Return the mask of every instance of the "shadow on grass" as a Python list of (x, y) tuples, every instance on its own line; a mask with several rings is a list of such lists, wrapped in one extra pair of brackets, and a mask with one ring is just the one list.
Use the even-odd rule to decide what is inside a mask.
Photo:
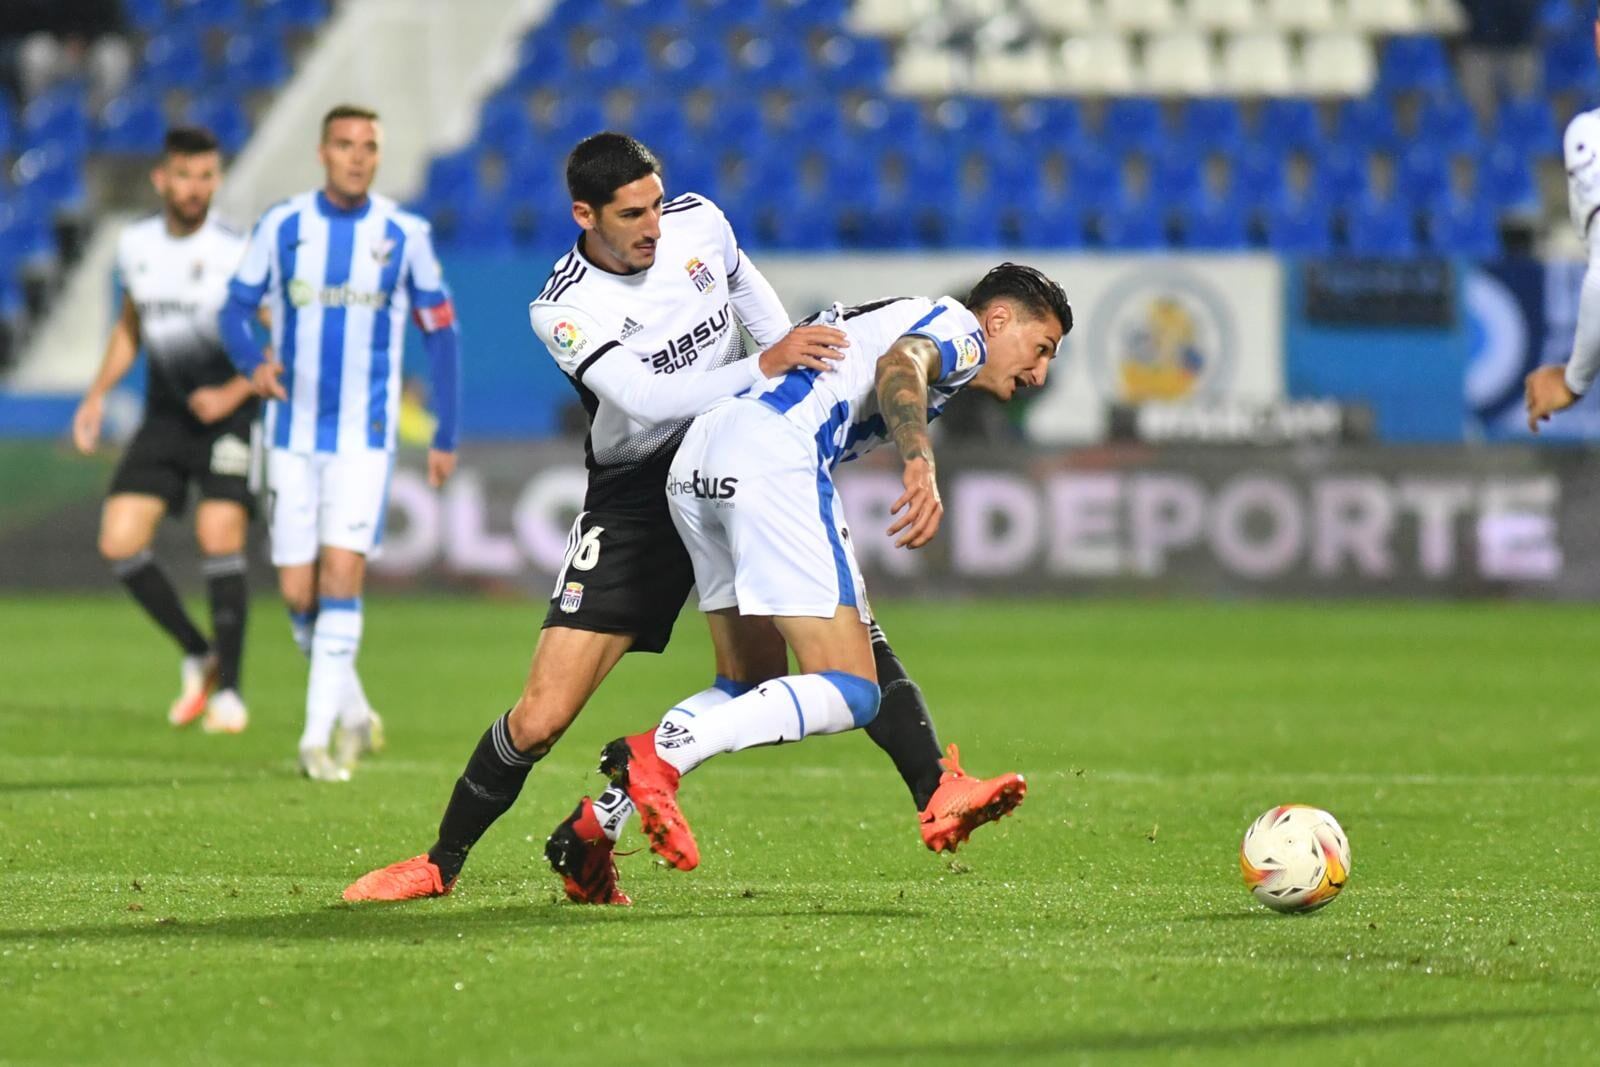
[(93, 941), (138, 941), (180, 938), (192, 940), (383, 941), (422, 943), (432, 938), (454, 939), (459, 935), (525, 934), (532, 930), (574, 929), (616, 922), (647, 926), (662, 923), (770, 922), (783, 919), (854, 918), (924, 922), (929, 913), (916, 909), (740, 906), (731, 901), (719, 909), (667, 910), (598, 907), (538, 902), (508, 906), (488, 906), (467, 910), (423, 903), (396, 906), (332, 904), (310, 911), (265, 916), (257, 915), (195, 920), (163, 917), (156, 908), (118, 922), (18, 929), (0, 929), (0, 944), (79, 939)]
[(1534, 1021), (1593, 1015), (1592, 1008), (1563, 1007), (1544, 1009), (1509, 1009), (1481, 1011), (1396, 1013), (1387, 1015), (1333, 1019), (1326, 1017), (1299, 1021), (1202, 1028), (1197, 1027), (1057, 1034), (987, 1042), (929, 1042), (876, 1046), (845, 1046), (797, 1049), (770, 1049), (765, 1053), (773, 1059), (840, 1058), (850, 1062), (923, 1057), (957, 1057), (975, 1062), (981, 1059), (1122, 1052), (1149, 1052), (1173, 1054), (1188, 1050), (1250, 1049), (1265, 1045), (1297, 1041), (1327, 1042), (1330, 1034), (1342, 1037), (1436, 1030), (1455, 1026)]

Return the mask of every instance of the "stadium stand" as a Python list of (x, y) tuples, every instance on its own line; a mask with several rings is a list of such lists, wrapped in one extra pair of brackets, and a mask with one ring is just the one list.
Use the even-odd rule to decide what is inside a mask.
[(242, 148), (272, 92), (289, 79), (293, 56), (330, 14), (325, 0), (60, 0), (49, 4), (21, 4), (0, 23), (0, 156), (7, 164), (0, 182), (0, 369), (5, 366), (31, 321), (37, 320), (80, 250), (94, 216), (106, 210), (145, 202), (143, 174), (170, 124), (193, 121), (212, 128), (229, 154)]
[(1492, 256), (1532, 239), (1545, 207), (1540, 176), (1557, 185), (1560, 127), (1598, 89), (1585, 0), (1541, 0), (1537, 32), (1545, 92), (1496, 82), (1486, 114), (1464, 93), (1459, 65), (1472, 55), (1474, 0), (783, 0), (559, 0), (546, 20), (526, 35), (514, 74), (484, 103), (477, 140), (435, 160), (415, 205), (436, 221), (444, 245), (549, 247), (569, 239), (558, 168), (574, 140), (607, 125), (626, 128), (659, 149), (673, 190), (699, 189), (720, 202), (752, 244), (792, 249), (1028, 245), (1141, 249), (1165, 245), (1201, 249), (1269, 248), (1296, 254)]

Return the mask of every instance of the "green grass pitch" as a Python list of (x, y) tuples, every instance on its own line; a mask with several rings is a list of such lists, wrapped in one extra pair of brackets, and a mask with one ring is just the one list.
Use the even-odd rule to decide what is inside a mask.
[[(864, 734), (721, 758), (687, 782), (682, 799), (704, 850), (701, 869), (686, 875), (657, 866), (646, 851), (620, 861), (631, 910), (569, 906), (541, 860), (542, 839), (582, 792), (596, 790), (595, 754), (608, 737), (641, 728), (710, 673), (703, 625), (688, 613), (666, 657), (630, 657), (477, 851), (452, 897), (400, 906), (345, 906), (339, 890), (368, 868), (422, 851), (471, 744), (518, 690), (541, 612), (533, 604), (401, 598), (372, 594), (361, 670), (390, 727), (391, 747), (346, 786), (311, 785), (292, 773), (305, 671), (274, 602), (257, 601), (245, 680), (255, 722), (242, 738), (170, 730), (162, 717), (176, 676), (173, 651), (122, 599), (0, 599), (0, 1060), (9, 1063), (920, 1063), (1043, 1062), (1600, 1063), (1600, 720), (1592, 609), (1489, 605), (883, 604), (883, 622), (973, 771), (1024, 770), (1030, 797), (1015, 816), (981, 831), (953, 862), (922, 849), (904, 788)], [(1240, 884), (1235, 855), (1244, 826), (1269, 805), (1291, 800), (1332, 809), (1353, 841), (1354, 877), (1341, 899), (1312, 917), (1278, 917), (1252, 902)]]

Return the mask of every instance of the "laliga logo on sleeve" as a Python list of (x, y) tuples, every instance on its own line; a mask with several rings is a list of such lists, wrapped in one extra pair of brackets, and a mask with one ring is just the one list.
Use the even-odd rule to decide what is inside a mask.
[(960, 372), (974, 368), (982, 362), (982, 351), (976, 339), (968, 334), (956, 338), (953, 343), (956, 356), (955, 371)]
[(552, 339), (555, 345), (566, 353), (574, 355), (581, 353), (587, 345), (587, 339), (581, 330), (572, 322), (565, 320), (558, 321), (552, 331)]
[(714, 286), (716, 280), (710, 269), (697, 257), (691, 257), (685, 265), (686, 271), (700, 293), (704, 294)]

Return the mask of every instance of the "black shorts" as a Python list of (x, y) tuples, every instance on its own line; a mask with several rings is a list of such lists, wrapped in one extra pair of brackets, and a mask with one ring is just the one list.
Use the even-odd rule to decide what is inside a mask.
[(569, 535), (564, 564), (557, 578), (544, 626), (635, 635), (630, 651), (660, 653), (667, 647), (675, 621), (694, 583), (692, 564), (672, 522), (662, 492), (659, 503), (637, 508), (585, 511), (579, 515)]
[(108, 494), (132, 493), (156, 496), (164, 501), (169, 515), (180, 516), (187, 506), (191, 482), (197, 487), (199, 498), (239, 502), (253, 515), (255, 504), (249, 485), (252, 432), (256, 405), (251, 402), (216, 424), (203, 425), (190, 418), (150, 412), (127, 448), (113, 476)]

